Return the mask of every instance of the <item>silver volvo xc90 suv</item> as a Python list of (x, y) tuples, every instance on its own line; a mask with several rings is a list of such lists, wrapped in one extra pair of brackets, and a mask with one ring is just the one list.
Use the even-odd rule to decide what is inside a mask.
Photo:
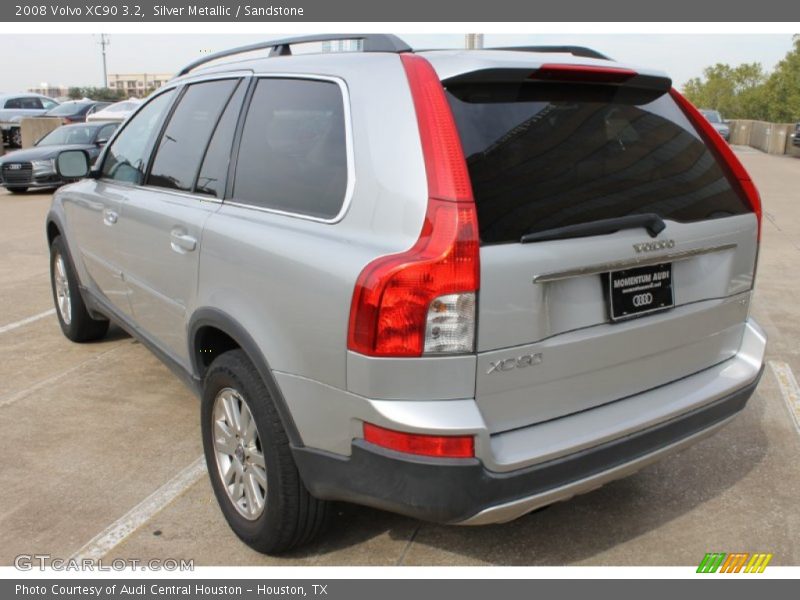
[[(744, 408), (761, 375), (766, 337), (749, 315), (759, 245), (761, 209), (755, 185), (724, 141), (661, 72), (622, 65), (584, 47), (552, 47), (414, 52), (394, 35), (299, 37), (241, 48), (199, 59), (156, 93), (118, 130), (92, 168), (81, 151), (64, 151), (57, 160), (61, 175), (79, 180), (56, 193), (47, 220), (55, 304), (63, 333), (76, 342), (99, 339), (113, 320), (147, 345), (202, 397), (202, 434), (210, 477), (222, 511), (236, 534), (257, 550), (276, 553), (311, 540), (325, 524), (331, 500), (354, 502), (442, 523), (481, 524), (507, 521), (627, 474), (718, 429)], [(343, 38), (359, 40), (361, 52), (292, 54), (292, 45)]]

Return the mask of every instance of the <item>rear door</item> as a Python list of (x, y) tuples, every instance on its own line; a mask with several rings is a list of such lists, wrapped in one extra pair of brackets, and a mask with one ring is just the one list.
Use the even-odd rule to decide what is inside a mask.
[(186, 334), (187, 312), (195, 299), (201, 239), (206, 219), (217, 210), (223, 192), (234, 132), (246, 86), (238, 77), (188, 85), (178, 100), (156, 146), (145, 185), (139, 186), (128, 195), (120, 220), (120, 251), (122, 271), (130, 289), (133, 311), (137, 324), (180, 362), (188, 367), (189, 361)]
[(525, 72), (487, 70), (444, 81), (463, 145), (478, 210), (482, 246), (476, 399), (492, 431), (503, 431), (581, 411), (674, 381), (730, 358), (738, 349), (746, 319), (757, 251), (758, 222), (747, 198), (669, 93), (669, 82), (647, 77), (625, 81), (599, 81), (589, 68), (587, 80), (580, 80), (580, 69), (540, 79), (533, 68)]

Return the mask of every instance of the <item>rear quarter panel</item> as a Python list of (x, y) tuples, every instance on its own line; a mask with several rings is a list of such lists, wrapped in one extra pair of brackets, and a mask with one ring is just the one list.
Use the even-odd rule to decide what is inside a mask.
[(354, 183), (349, 208), (337, 223), (325, 223), (223, 203), (221, 209), (208, 220), (202, 241), (197, 308), (212, 307), (229, 315), (248, 331), (274, 371), (297, 375), (343, 389), (347, 388), (347, 332), (351, 299), (357, 275), (374, 258), (410, 248), (419, 236), (427, 202), (427, 186), (413, 105), (399, 57), (392, 55), (345, 55), (269, 59), (269, 73), (321, 75), (338, 78), (346, 84), (350, 112)]

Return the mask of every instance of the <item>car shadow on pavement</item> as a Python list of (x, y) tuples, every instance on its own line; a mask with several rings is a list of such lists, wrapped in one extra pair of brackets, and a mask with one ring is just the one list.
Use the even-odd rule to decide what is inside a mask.
[[(756, 393), (743, 413), (718, 433), (627, 478), (613, 482), (597, 490), (548, 507), (505, 524), (476, 527), (446, 526), (426, 523), (368, 508), (350, 505), (339, 505), (328, 531), (319, 542), (283, 556), (288, 559), (318, 556), (324, 563), (326, 554), (336, 553), (341, 560), (342, 551), (386, 534), (393, 540), (408, 543), (400, 558), (401, 564), (428, 565), (449, 565), (472, 564), (521, 566), (528, 565), (567, 565), (591, 560), (595, 556), (626, 542), (652, 532), (680, 517), (708, 528), (710, 516), (704, 506), (737, 484), (765, 459), (769, 443), (761, 422), (765, 401)], [(633, 564), (657, 564), (658, 557), (632, 552)], [(751, 499), (753, 511), (763, 507), (755, 493)], [(356, 564), (371, 564), (370, 556), (356, 557)], [(658, 544), (669, 545), (670, 539), (659, 532)]]

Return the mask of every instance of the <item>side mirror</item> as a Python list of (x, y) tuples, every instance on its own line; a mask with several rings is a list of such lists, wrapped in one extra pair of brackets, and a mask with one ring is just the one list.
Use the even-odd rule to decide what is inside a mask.
[(107, 144), (108, 140), (107, 138), (100, 138), (95, 141), (96, 146), (101, 147), (105, 146)]
[(59, 153), (56, 159), (56, 170), (59, 176), (68, 180), (84, 178), (90, 173), (90, 163), (88, 155), (84, 150), (66, 150)]

